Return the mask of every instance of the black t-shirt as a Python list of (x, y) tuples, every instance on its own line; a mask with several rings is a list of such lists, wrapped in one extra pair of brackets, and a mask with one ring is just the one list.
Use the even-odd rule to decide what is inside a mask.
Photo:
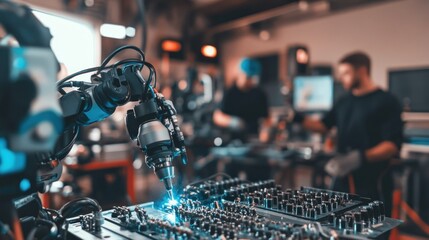
[[(367, 150), (375, 146), (384, 141), (391, 141), (400, 149), (402, 141), (403, 125), (401, 118), (401, 108), (399, 103), (395, 97), (389, 93), (381, 90), (377, 90), (362, 96), (355, 96), (350, 93), (339, 99), (332, 110), (321, 120), (327, 128), (337, 127), (337, 151), (341, 153), (346, 153), (353, 150)], [(387, 167), (387, 161), (382, 162), (368, 163), (353, 173), (357, 193), (369, 197), (374, 197), (377, 185), (378, 178)]]
[(225, 113), (230, 115), (239, 117), (245, 121), (248, 133), (253, 134), (257, 134), (259, 127), (258, 122), (260, 118), (268, 117), (268, 104), (267, 97), (263, 90), (259, 88), (253, 88), (247, 91), (242, 91), (235, 86), (226, 91), (221, 106), (221, 111)]

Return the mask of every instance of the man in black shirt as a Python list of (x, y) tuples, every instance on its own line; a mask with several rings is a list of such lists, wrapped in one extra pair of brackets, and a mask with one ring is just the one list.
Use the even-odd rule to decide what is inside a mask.
[(315, 120), (298, 115), (294, 117), (294, 122), (301, 122), (304, 128), (316, 132), (325, 133), (333, 127), (337, 127), (337, 150), (339, 154), (328, 162), (324, 169), (335, 179), (334, 188), (341, 191), (349, 191), (351, 176), (354, 181), (355, 190), (357, 194), (375, 199), (391, 200), (391, 190), (385, 183), (382, 197), (379, 193), (380, 179), (384, 174), (391, 159), (398, 156), (402, 141), (403, 124), (401, 118), (401, 108), (399, 102), (390, 94), (378, 88), (373, 82), (370, 76), (370, 59), (365, 53), (357, 52), (346, 56), (341, 60), (338, 68), (339, 78), (343, 87), (350, 92), (338, 100), (331, 111), (321, 120)]
[[(233, 87), (232, 87), (225, 93), (220, 109), (215, 111), (213, 118), (215, 124), (222, 127), (228, 128), (243, 135), (258, 135), (259, 129), (259, 121), (264, 118), (264, 126), (269, 125), (268, 101), (266, 95), (262, 89), (257, 86), (261, 70), (261, 66), (256, 60), (245, 58), (240, 62), (240, 73)], [(266, 141), (268, 137), (263, 130), (259, 136), (261, 141)]]

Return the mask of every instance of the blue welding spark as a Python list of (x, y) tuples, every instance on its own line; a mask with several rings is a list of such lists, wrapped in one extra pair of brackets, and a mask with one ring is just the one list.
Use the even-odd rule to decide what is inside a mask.
[(166, 221), (167, 219), (170, 223), (175, 224), (176, 220), (176, 217), (174, 213), (171, 213), (166, 216)]
[(178, 201), (174, 199), (170, 199), (167, 203), (167, 205), (172, 206), (176, 206), (178, 203)]

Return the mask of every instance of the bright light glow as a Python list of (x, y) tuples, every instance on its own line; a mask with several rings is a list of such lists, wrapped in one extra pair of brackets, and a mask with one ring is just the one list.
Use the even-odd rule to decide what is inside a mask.
[(96, 144), (92, 146), (91, 149), (95, 154), (100, 154), (102, 149), (103, 148), (99, 145)]
[(100, 141), (101, 137), (101, 130), (98, 128), (94, 128), (90, 130), (88, 135), (88, 139), (92, 141), (96, 142)]
[(138, 170), (142, 168), (143, 164), (143, 160), (139, 158), (137, 158), (133, 161), (133, 165), (134, 169), (137, 169)]
[(223, 142), (222, 138), (218, 137), (217, 136), (214, 140), (214, 145), (217, 146), (221, 146)]
[(201, 52), (203, 56), (210, 58), (215, 58), (217, 55), (217, 51), (216, 47), (215, 47), (211, 45), (205, 45), (201, 48)]
[(171, 213), (166, 216), (166, 220), (173, 224), (176, 222), (176, 217), (174, 213)]
[(112, 24), (102, 24), (100, 27), (100, 34), (104, 37), (119, 39), (125, 39), (127, 35), (126, 34), (126, 30), (125, 26)]
[(94, 6), (94, 0), (85, 0), (85, 4), (87, 7), (91, 7)]
[(183, 79), (179, 81), (178, 84), (178, 88), (183, 91), (186, 90), (187, 86), (188, 85), (186, 80)]
[[(51, 47), (58, 60), (66, 66), (68, 75), (81, 70), (99, 65), (100, 60), (99, 57), (101, 44), (100, 44), (98, 36), (93, 25), (89, 22), (81, 19), (74, 18), (70, 18), (67, 16), (55, 15), (35, 10), (32, 12), (42, 23), (44, 25), (49, 28), (50, 32), (53, 37), (51, 41)], [(88, 78), (82, 76), (81, 79), (90, 79), (88, 74)]]
[(259, 32), (259, 35), (260, 39), (264, 41), (268, 41), (271, 37), (271, 36), (270, 32), (266, 30), (263, 30)]
[(298, 63), (303, 64), (307, 64), (309, 61), (309, 57), (308, 53), (305, 49), (299, 48), (296, 53), (296, 59)]
[(135, 37), (136, 31), (136, 29), (132, 27), (127, 27), (126, 30), (126, 36), (132, 38), (130, 37)]
[(174, 199), (170, 199), (167, 204), (167, 205), (172, 206), (176, 206), (178, 203), (178, 201)]
[(179, 52), (182, 48), (182, 46), (180, 42), (173, 40), (163, 40), (161, 46), (162, 50), (166, 52)]

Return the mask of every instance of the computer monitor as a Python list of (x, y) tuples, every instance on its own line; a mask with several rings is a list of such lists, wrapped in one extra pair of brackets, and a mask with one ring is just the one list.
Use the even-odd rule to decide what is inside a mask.
[(334, 81), (332, 76), (295, 76), (293, 83), (293, 106), (295, 110), (299, 112), (323, 112), (328, 111), (332, 108), (334, 100)]
[(400, 70), (393, 70), (389, 71), (389, 91), (398, 98), (403, 108), (404, 112), (415, 113), (429, 113), (429, 96), (428, 92), (429, 86), (429, 67), (427, 68), (412, 69)]

